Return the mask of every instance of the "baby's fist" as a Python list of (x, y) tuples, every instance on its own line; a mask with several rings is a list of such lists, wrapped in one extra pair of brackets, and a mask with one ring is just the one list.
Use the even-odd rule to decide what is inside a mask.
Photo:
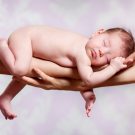
[(125, 61), (125, 58), (119, 57), (117, 57), (115, 58), (110, 61), (110, 64), (116, 72), (120, 71), (122, 69), (126, 68), (128, 66), (122, 63)]

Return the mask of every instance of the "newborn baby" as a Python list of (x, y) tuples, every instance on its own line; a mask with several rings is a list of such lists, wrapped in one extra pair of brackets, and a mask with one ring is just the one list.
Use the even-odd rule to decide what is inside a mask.
[[(93, 87), (105, 81), (114, 75), (114, 74), (122, 69), (128, 66), (123, 64), (125, 58), (133, 52), (134, 44), (133, 38), (131, 33), (129, 33), (123, 29), (119, 28), (113, 28), (106, 31), (102, 29), (94, 33), (94, 35), (90, 39), (81, 35), (65, 30), (60, 29), (47, 26), (29, 26), (27, 27), (21, 28), (13, 32), (10, 36), (8, 40), (4, 39), (0, 39), (0, 58), (2, 62), (12, 75), (19, 77), (26, 75), (28, 71), (31, 61), (32, 57), (36, 57), (54, 62), (61, 66), (66, 67), (77, 67), (79, 74), (81, 78), (87, 86)], [(10, 104), (12, 98), (16, 95), (17, 91), (19, 91), (26, 85), (19, 82), (15, 83), (13, 79), (10, 84), (4, 92), (0, 97), (0, 108), (5, 118), (13, 119), (18, 116), (12, 112)], [(90, 111), (92, 107), (95, 100), (95, 96), (92, 89), (88, 91), (82, 91), (81, 93), (86, 102), (86, 112), (89, 118), (90, 114)], [(97, 66), (101, 66), (109, 64), (106, 68), (101, 71), (97, 72), (93, 72), (91, 65)]]

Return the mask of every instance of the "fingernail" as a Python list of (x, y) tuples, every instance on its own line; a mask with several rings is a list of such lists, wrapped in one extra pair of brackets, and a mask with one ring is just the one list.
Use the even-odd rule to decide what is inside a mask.
[(34, 69), (35, 71), (39, 71), (38, 70), (35, 66)]
[(129, 62), (127, 63), (128, 65), (132, 63), (133, 62)]

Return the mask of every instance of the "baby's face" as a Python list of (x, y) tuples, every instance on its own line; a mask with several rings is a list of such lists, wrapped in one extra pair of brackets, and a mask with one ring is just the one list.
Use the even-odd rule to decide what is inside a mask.
[(123, 56), (121, 54), (121, 48), (123, 44), (122, 40), (121, 39), (117, 33), (113, 33), (109, 34), (104, 32), (104, 33), (98, 35), (90, 39), (86, 46), (86, 52), (89, 57), (91, 61), (91, 64), (97, 66), (101, 66), (106, 64), (110, 62), (112, 58), (119, 57)]

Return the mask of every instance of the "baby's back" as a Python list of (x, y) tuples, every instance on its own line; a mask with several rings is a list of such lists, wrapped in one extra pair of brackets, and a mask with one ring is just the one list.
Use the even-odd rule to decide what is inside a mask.
[(71, 67), (72, 67), (76, 66), (75, 61), (75, 54), (78, 48), (84, 47), (87, 42), (88, 42), (88, 38), (85, 37), (70, 31), (60, 29), (52, 27), (46, 26), (29, 26), (17, 30), (14, 32), (12, 33), (26, 33), (25, 36), (25, 38), (30, 38), (33, 52), (33, 56), (52, 61), (62, 66)]

